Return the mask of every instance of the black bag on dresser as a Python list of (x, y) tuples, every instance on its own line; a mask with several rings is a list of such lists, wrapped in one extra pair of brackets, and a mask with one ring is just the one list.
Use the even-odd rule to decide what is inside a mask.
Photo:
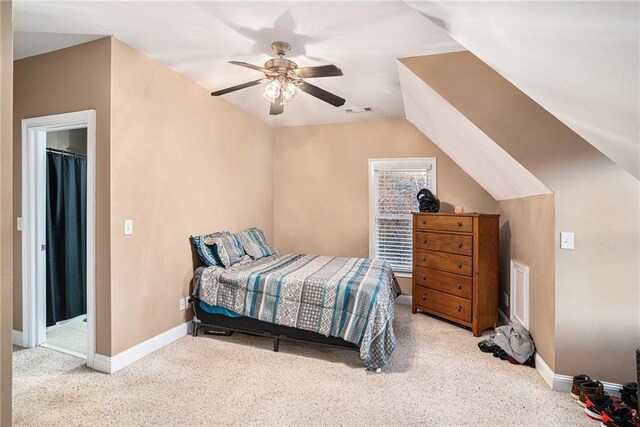
[(434, 213), (439, 211), (440, 205), (439, 199), (428, 189), (424, 188), (419, 191), (417, 197), (419, 204), (419, 208), (420, 212), (427, 212)]

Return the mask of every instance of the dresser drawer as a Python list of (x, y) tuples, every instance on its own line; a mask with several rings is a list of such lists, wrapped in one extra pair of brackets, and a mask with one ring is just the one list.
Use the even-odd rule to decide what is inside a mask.
[(415, 267), (415, 284), (421, 286), (444, 292), (450, 294), (470, 299), (472, 296), (472, 277), (425, 268)]
[(415, 215), (416, 229), (434, 230), (441, 231), (473, 232), (473, 217), (467, 217), (445, 216), (439, 215)]
[(472, 255), (472, 236), (453, 234), (449, 234), (417, 231), (416, 233), (415, 244), (416, 248), (421, 249), (432, 250), (467, 255)]
[(419, 286), (415, 286), (415, 296), (417, 305), (467, 322), (471, 322), (471, 301), (466, 299)]
[(415, 255), (414, 264), (420, 267), (432, 268), (469, 276), (472, 274), (472, 258), (468, 256), (452, 254), (441, 252), (419, 250), (415, 250)]

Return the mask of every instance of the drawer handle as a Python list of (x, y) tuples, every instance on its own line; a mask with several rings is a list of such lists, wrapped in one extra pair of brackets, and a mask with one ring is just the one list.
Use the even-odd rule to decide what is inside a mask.
[(462, 288), (462, 285), (460, 284), (456, 284), (456, 288), (459, 290), (463, 289)]
[(426, 301), (426, 294), (423, 294), (422, 297), (422, 301)]
[(421, 261), (424, 262), (426, 261), (426, 257), (422, 256), (424, 257), (421, 257)]
[(423, 226), (424, 225), (426, 224), (426, 220), (424, 218), (422, 221)]
[(460, 312), (462, 311), (462, 306), (458, 305), (457, 307), (456, 305), (456, 309), (459, 313)]
[(463, 265), (459, 262), (456, 263), (457, 268), (459, 268), (459, 270), (462, 266)]
[(459, 249), (460, 248), (462, 247), (462, 243), (461, 242), (457, 242), (456, 245)]
[(425, 244), (427, 243), (427, 239), (425, 239), (427, 238), (423, 239), (422, 243)]
[(459, 227), (462, 227), (462, 222), (459, 221), (455, 224)]
[(422, 275), (422, 280), (425, 281), (427, 277), (425, 276), (427, 275)]

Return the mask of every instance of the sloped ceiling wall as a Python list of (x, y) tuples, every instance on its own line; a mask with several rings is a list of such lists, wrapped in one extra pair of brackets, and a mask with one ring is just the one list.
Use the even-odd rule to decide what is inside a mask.
[(580, 1), (563, 2), (525, 1), (508, 2), (474, 1), (413, 2), (407, 2), (428, 19), (446, 29), (452, 37), (599, 150), (634, 176), (640, 179), (640, 39), (640, 2)]
[[(401, 59), (402, 64), (448, 103), (510, 156), (554, 192), (555, 210), (555, 372), (566, 375), (587, 372), (606, 381), (622, 383), (635, 375), (635, 352), (640, 334), (640, 311), (631, 309), (640, 296), (640, 225), (640, 182), (470, 52), (461, 52)], [(436, 118), (430, 122), (431, 140), (456, 161), (457, 155), (449, 150), (465, 151), (473, 148), (473, 140), (466, 145), (452, 145), (450, 139), (462, 126)], [(576, 250), (559, 250), (559, 231), (575, 232)], [(584, 339), (585, 324), (583, 315), (585, 307), (597, 307), (596, 321), (589, 323), (589, 334), (598, 340)], [(470, 161), (483, 162), (486, 168), (501, 166), (493, 151), (486, 156), (474, 155)], [(617, 364), (602, 364), (601, 360), (617, 360)], [(416, 97), (418, 102), (430, 102), (423, 97)], [(616, 322), (599, 322), (614, 317)], [(584, 353), (595, 356), (584, 359)], [(483, 186), (493, 184), (477, 181)]]
[(459, 111), (402, 63), (398, 61), (398, 68), (407, 119), (445, 152), (496, 200), (505, 200), (552, 193), (547, 187)]

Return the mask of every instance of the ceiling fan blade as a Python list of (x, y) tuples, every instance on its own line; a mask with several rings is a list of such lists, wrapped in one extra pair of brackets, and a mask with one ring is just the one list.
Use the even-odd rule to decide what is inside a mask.
[(294, 70), (294, 73), (301, 78), (314, 78), (323, 77), (342, 76), (343, 74), (341, 69), (334, 65), (323, 65), (325, 66), (305, 67)]
[(276, 100), (276, 101), (271, 103), (270, 106), (270, 110), (269, 114), (272, 115), (278, 115), (283, 113), (284, 109), (284, 105), (280, 103), (283, 101), (282, 100), (282, 96), (279, 96)]
[(346, 100), (325, 90), (306, 82), (303, 82), (299, 89), (315, 97), (336, 107), (343, 106)]
[(244, 62), (234, 61), (229, 61), (230, 64), (236, 65), (251, 69), (262, 72), (266, 75), (276, 75), (277, 73), (266, 68), (248, 63)]
[(256, 80), (245, 83), (227, 88), (213, 92), (210, 94), (213, 96), (218, 96), (226, 94), (232, 92), (250, 87), (257, 85), (261, 83), (263, 79), (260, 79)]

